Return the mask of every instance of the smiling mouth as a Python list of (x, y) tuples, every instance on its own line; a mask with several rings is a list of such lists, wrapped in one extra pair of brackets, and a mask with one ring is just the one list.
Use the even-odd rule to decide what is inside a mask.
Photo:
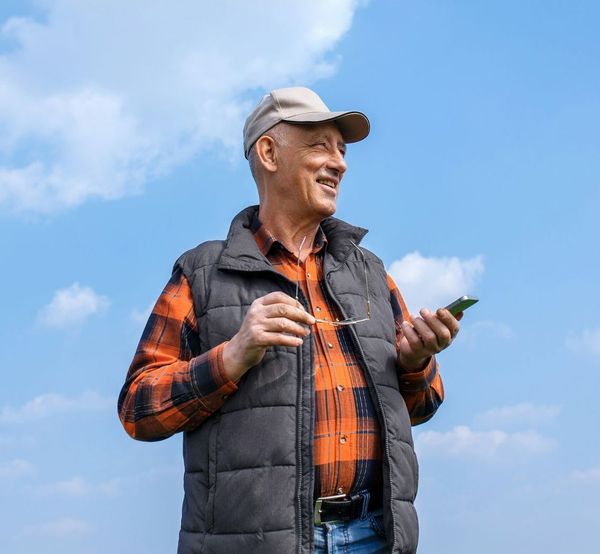
[(337, 182), (329, 179), (320, 178), (316, 180), (318, 183), (335, 190), (337, 189)]

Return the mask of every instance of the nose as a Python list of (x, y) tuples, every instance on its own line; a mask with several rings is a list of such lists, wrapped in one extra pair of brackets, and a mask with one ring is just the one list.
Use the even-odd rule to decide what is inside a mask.
[(327, 167), (330, 170), (335, 171), (338, 178), (341, 179), (347, 168), (347, 163), (343, 155), (340, 151), (336, 150), (336, 153), (332, 153), (328, 160)]

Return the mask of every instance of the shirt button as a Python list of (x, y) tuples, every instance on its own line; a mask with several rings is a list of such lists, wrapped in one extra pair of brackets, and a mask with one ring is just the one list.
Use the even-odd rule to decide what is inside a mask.
[(342, 487), (339, 487), (337, 490), (338, 494), (344, 494), (344, 491)]
[(318, 313), (319, 311), (320, 313), (321, 309), (320, 307), (316, 307), (315, 309)]
[(344, 386), (340, 384), (338, 384), (336, 388), (340, 392), (344, 391)]
[(333, 348), (333, 344), (329, 342), (328, 344), (327, 342), (327, 346), (331, 349)]
[(340, 438), (340, 443), (345, 444), (347, 441), (347, 437), (344, 435), (343, 434)]
[(307, 274), (306, 274), (309, 279), (311, 276), (311, 274), (307, 272)]

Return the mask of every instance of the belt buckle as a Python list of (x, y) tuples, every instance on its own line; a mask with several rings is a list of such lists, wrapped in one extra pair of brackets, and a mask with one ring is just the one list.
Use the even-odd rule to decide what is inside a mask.
[[(347, 497), (347, 494), (339, 494), (330, 496), (320, 497), (315, 501), (314, 516), (314, 525), (322, 525), (321, 516), (321, 510), (323, 501), (334, 500), (339, 500)], [(333, 520), (330, 522), (339, 521), (337, 520)]]

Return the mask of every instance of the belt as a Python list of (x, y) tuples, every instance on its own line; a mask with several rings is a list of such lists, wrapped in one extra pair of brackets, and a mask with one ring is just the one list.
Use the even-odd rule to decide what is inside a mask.
[(377, 490), (375, 494), (368, 491), (362, 491), (353, 495), (343, 494), (319, 498), (315, 501), (314, 514), (314, 524), (319, 525), (330, 522), (345, 522), (365, 516), (367, 512), (380, 508), (382, 504), (381, 499), (381, 492)]

